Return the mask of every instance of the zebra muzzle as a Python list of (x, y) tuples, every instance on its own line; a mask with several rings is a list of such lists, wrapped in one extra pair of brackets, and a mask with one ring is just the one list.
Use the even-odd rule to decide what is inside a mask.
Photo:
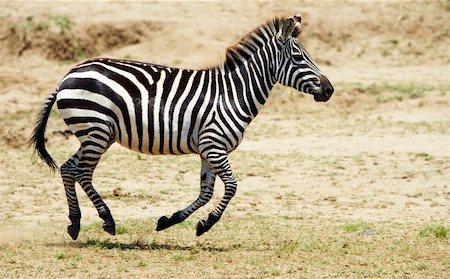
[(322, 75), (322, 76), (319, 77), (320, 85), (320, 91), (315, 93), (314, 96), (314, 100), (318, 102), (324, 102), (328, 101), (331, 97), (334, 91), (334, 89), (327, 77)]

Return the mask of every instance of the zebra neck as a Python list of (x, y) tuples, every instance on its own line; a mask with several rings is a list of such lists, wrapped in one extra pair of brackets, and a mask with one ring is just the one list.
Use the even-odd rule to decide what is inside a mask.
[(248, 125), (257, 115), (269, 96), (270, 91), (276, 82), (273, 72), (273, 65), (265, 65), (270, 62), (265, 61), (258, 55), (254, 55), (248, 60), (233, 71), (227, 72), (222, 76), (224, 86), (223, 90), (225, 96), (224, 100), (229, 102), (236, 114), (241, 116), (240, 118), (245, 120)]

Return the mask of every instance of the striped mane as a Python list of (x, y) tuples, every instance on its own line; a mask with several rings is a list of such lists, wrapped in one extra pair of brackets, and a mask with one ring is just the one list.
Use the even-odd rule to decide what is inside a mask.
[[(246, 61), (264, 45), (274, 37), (278, 33), (281, 28), (283, 23), (287, 19), (283, 17), (276, 17), (259, 26), (242, 37), (233, 45), (227, 48), (226, 53), (226, 57), (223, 66), (226, 71), (233, 71), (241, 65)], [(297, 28), (293, 33), (294, 36), (297, 36), (301, 31)]]

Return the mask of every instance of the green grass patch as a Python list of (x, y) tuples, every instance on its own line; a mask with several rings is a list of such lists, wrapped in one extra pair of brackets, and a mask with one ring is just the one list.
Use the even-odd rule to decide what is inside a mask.
[(366, 224), (364, 223), (348, 223), (344, 225), (343, 224), (342, 229), (346, 232), (356, 232), (366, 230), (371, 228)]
[(423, 270), (427, 270), (429, 267), (430, 266), (426, 263), (422, 262), (418, 264), (417, 269), (423, 271)]
[(61, 260), (66, 259), (67, 257), (67, 255), (63, 252), (59, 252), (58, 254), (57, 252), (56, 259)]
[(116, 233), (120, 235), (120, 234), (124, 234), (128, 232), (128, 228), (126, 226), (122, 225), (117, 225), (116, 228)]
[(293, 253), (300, 248), (300, 244), (299, 241), (295, 240), (290, 240), (286, 242), (281, 244), (280, 246), (275, 249), (277, 255), (280, 256), (284, 254), (291, 254)]
[(92, 222), (94, 223), (85, 224), (81, 223), (80, 228), (80, 233), (91, 232), (101, 232), (102, 230), (102, 224), (99, 222)]
[(427, 237), (432, 236), (439, 238), (446, 238), (449, 234), (449, 228), (450, 227), (439, 224), (434, 224), (436, 225), (428, 225), (421, 229), (419, 233), (419, 236), (423, 237)]
[(71, 29), (74, 25), (74, 23), (72, 19), (67, 16), (63, 15), (55, 15), (57, 16), (53, 16), (50, 18), (54, 23), (55, 25), (59, 27), (61, 33), (63, 33), (71, 30)]
[(102, 240), (88, 239), (86, 243), (88, 247), (92, 247), (104, 249), (111, 249), (116, 247), (109, 239), (107, 240)]
[(174, 227), (180, 228), (184, 228), (191, 229), (195, 227), (193, 226), (195, 226), (193, 222), (189, 220), (186, 220), (180, 223), (175, 225)]

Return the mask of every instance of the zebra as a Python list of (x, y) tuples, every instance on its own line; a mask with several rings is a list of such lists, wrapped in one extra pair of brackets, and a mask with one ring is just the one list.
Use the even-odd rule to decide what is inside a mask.
[(81, 213), (74, 184), (78, 182), (91, 200), (103, 222), (104, 231), (115, 235), (115, 222), (108, 207), (92, 185), (93, 172), (103, 153), (115, 142), (129, 149), (146, 154), (163, 155), (198, 154), (201, 160), (200, 193), (196, 200), (183, 209), (174, 213), (170, 217), (162, 216), (157, 221), (156, 230), (161, 231), (181, 222), (210, 200), (217, 175), (224, 184), (225, 190), (220, 202), (209, 214), (206, 220), (201, 219), (196, 226), (196, 236), (202, 235), (218, 222), (237, 190), (237, 183), (227, 155), (237, 148), (243, 139), (244, 131), (266, 102), (270, 91), (277, 82), (312, 95), (317, 102), (327, 102), (335, 91), (329, 80), (321, 72), (298, 38), (301, 31), (301, 16), (297, 14), (290, 17), (279, 17), (269, 20), (241, 38), (237, 43), (227, 49), (225, 61), (216, 66), (197, 70), (183, 69), (129, 60), (99, 58), (86, 61), (72, 68), (45, 102), (38, 116), (29, 144), (44, 162), (54, 171), (59, 169), (45, 147), (45, 130), (52, 106), (56, 103), (60, 113), (71, 132), (76, 136), (80, 143), (78, 151), (59, 168), (61, 174), (68, 204), (70, 224), (66, 230), (73, 240), (77, 239), (80, 229)]

